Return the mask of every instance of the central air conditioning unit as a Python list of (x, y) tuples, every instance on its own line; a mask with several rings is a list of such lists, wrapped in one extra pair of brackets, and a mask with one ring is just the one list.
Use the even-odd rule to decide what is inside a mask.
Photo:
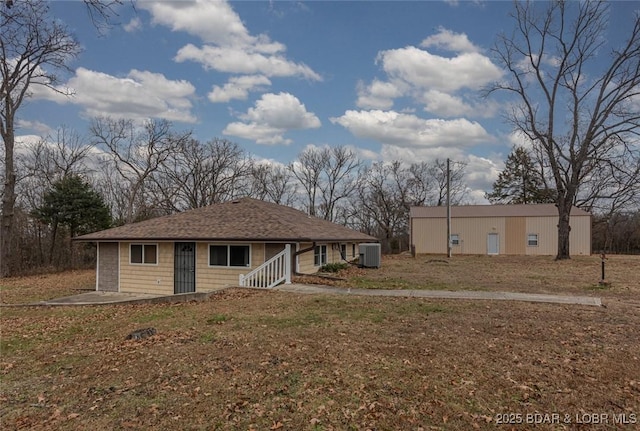
[(381, 264), (381, 245), (377, 243), (363, 243), (359, 245), (359, 266), (366, 268), (379, 268)]

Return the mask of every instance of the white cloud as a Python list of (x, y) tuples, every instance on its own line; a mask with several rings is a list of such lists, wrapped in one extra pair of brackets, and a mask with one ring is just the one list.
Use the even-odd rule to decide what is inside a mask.
[(205, 68), (227, 73), (242, 74), (258, 74), (270, 77), (287, 77), (296, 76), (318, 81), (322, 79), (316, 72), (304, 64), (300, 64), (287, 60), (284, 56), (272, 53), (266, 54), (253, 47), (241, 47), (231, 46), (221, 47), (206, 45), (200, 48), (192, 44), (188, 44), (179, 50), (174, 59), (176, 62), (193, 61), (202, 64)]
[(259, 75), (246, 75), (248, 76), (233, 77), (222, 87), (216, 85), (208, 95), (208, 97), (211, 102), (218, 103), (228, 102), (233, 99), (246, 100), (250, 92), (263, 90), (265, 86), (270, 86), (271, 82), (267, 77)]
[(488, 57), (476, 52), (465, 52), (451, 58), (435, 55), (415, 47), (410, 46), (403, 48), (383, 51), (379, 53), (376, 61), (381, 63), (384, 70), (392, 81), (397, 80), (407, 83), (411, 86), (426, 89), (437, 89), (441, 91), (450, 92), (462, 89), (479, 89), (486, 84), (499, 78), (502, 74), (501, 69), (492, 63)]
[(451, 118), (460, 116), (479, 117), (493, 117), (497, 111), (497, 104), (479, 101), (477, 92), (484, 86), (499, 79), (503, 74), (502, 70), (493, 63), (490, 58), (481, 53), (481, 49), (472, 43), (464, 33), (456, 33), (441, 27), (437, 33), (426, 38), (420, 45), (424, 48), (435, 48), (455, 52), (452, 56), (439, 55), (414, 46), (380, 51), (376, 58), (376, 64), (380, 65), (386, 76), (385, 79), (374, 79), (369, 85), (359, 82), (357, 86), (358, 97), (356, 103), (358, 107), (365, 109), (378, 109), (387, 110), (394, 106), (395, 100), (401, 97), (410, 97), (424, 106), (424, 110), (439, 116)]
[(55, 131), (55, 129), (44, 123), (37, 121), (30, 121), (22, 119), (17, 119), (16, 124), (16, 130), (29, 130), (37, 132), (41, 136), (47, 136), (53, 134)]
[(533, 141), (521, 131), (517, 130), (510, 133), (508, 137), (508, 141), (510, 142), (512, 147), (518, 146), (519, 147), (523, 147), (529, 150), (533, 149)]
[(503, 161), (498, 158), (492, 159), (485, 157), (481, 157), (471, 154), (466, 156), (465, 179), (468, 186), (471, 190), (475, 190), (482, 193), (478, 193), (482, 198), (482, 203), (487, 202), (484, 198), (484, 192), (491, 190), (494, 182), (496, 181), (503, 165)]
[(389, 111), (372, 110), (368, 111), (356, 111), (350, 110), (340, 117), (330, 119), (333, 123), (342, 125), (357, 137), (376, 140), (384, 144), (406, 147), (424, 148), (448, 146), (467, 147), (483, 143), (491, 142), (492, 138), (479, 123), (463, 119), (446, 120), (436, 119), (425, 119), (412, 115)]
[(427, 90), (420, 98), (424, 106), (425, 111), (437, 114), (444, 117), (459, 117), (464, 116), (490, 118), (495, 116), (500, 107), (496, 101), (480, 100), (470, 96), (467, 101), (462, 97), (457, 95), (441, 92), (437, 90)]
[(83, 68), (78, 68), (74, 77), (69, 80), (65, 87), (72, 89), (74, 95), (69, 98), (51, 90), (41, 92), (36, 96), (60, 103), (72, 103), (84, 107), (84, 114), (91, 117), (98, 116), (110, 116), (116, 118), (128, 118), (139, 120), (150, 118), (162, 118), (167, 120), (194, 123), (196, 119), (191, 112), (192, 104), (190, 99), (195, 95), (195, 86), (184, 80), (173, 81), (168, 79), (162, 74), (132, 69), (125, 77), (121, 78)]
[(136, 16), (136, 17), (132, 18), (129, 22), (123, 25), (123, 29), (127, 32), (129, 33), (133, 33), (141, 29), (142, 27), (142, 22), (140, 18)]
[(361, 81), (357, 84), (358, 98), (356, 104), (359, 107), (365, 109), (390, 109), (394, 103), (393, 99), (399, 97), (403, 94), (403, 90), (393, 83), (380, 81), (381, 80), (374, 79), (372, 83), (367, 86)]
[(255, 38), (251, 36), (238, 15), (226, 1), (196, 0), (194, 1), (141, 1), (137, 3), (138, 7), (148, 10), (151, 14), (153, 23), (159, 24), (169, 27), (174, 31), (183, 31), (199, 38), (205, 42), (228, 45), (248, 45), (255, 42)]
[(434, 47), (456, 52), (471, 53), (480, 52), (480, 48), (473, 44), (464, 33), (456, 33), (442, 27), (440, 27), (435, 35), (429, 36), (419, 45), (426, 48)]
[(223, 130), (223, 134), (254, 140), (259, 144), (290, 144), (292, 140), (284, 138), (284, 134), (289, 130), (318, 128), (322, 124), (316, 115), (307, 111), (305, 106), (294, 96), (288, 93), (281, 93), (277, 94), (269, 93), (263, 95), (261, 99), (256, 102), (254, 107), (249, 109), (246, 114), (239, 115), (240, 122), (232, 122)]
[(141, 7), (151, 12), (153, 22), (170, 27), (174, 31), (184, 31), (201, 39), (205, 44), (200, 47), (193, 44), (188, 44), (181, 48), (173, 59), (177, 62), (192, 61), (202, 64), (204, 68), (226, 73), (286, 77), (294, 76), (319, 81), (323, 78), (304, 63), (297, 63), (287, 59), (284, 54), (286, 47), (281, 43), (272, 40), (265, 34), (251, 35), (238, 15), (226, 1), (195, 0), (182, 2), (140, 2)]

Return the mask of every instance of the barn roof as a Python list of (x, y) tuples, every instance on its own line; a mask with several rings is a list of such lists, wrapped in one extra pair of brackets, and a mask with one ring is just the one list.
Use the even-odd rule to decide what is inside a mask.
[(181, 241), (186, 240), (219, 241), (253, 241), (304, 242), (315, 241), (338, 242), (378, 242), (375, 238), (338, 224), (310, 216), (298, 210), (285, 206), (250, 198), (245, 198), (178, 213), (113, 228), (77, 237), (76, 241), (108, 241), (131, 240)]
[[(558, 216), (558, 211), (555, 204), (510, 204), (506, 205), (473, 205), (451, 206), (451, 218), (498, 217), (541, 217)], [(410, 218), (446, 218), (446, 206), (437, 206), (425, 207), (410, 207)], [(591, 216), (588, 212), (574, 206), (571, 211), (571, 216)]]

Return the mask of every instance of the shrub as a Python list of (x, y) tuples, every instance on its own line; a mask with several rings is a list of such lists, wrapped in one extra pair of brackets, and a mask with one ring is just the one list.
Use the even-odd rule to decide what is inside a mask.
[(323, 272), (336, 273), (347, 268), (348, 268), (349, 264), (342, 262), (336, 262), (334, 263), (330, 263), (326, 264), (320, 268), (320, 272)]

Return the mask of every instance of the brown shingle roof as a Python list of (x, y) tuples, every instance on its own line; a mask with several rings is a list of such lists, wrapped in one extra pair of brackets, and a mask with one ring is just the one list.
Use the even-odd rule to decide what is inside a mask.
[[(451, 217), (456, 218), (493, 217), (539, 217), (558, 216), (558, 210), (554, 204), (513, 204), (509, 205), (483, 205), (451, 206)], [(410, 207), (410, 218), (442, 218), (446, 217), (446, 206), (440, 206), (438, 207)], [(571, 216), (589, 216), (589, 213), (577, 207), (572, 207)]]
[(249, 198), (244, 198), (239, 200), (222, 203), (113, 228), (77, 237), (78, 241), (150, 240), (267, 241), (299, 242), (304, 241), (332, 241), (377, 242), (376, 238), (328, 221), (310, 216), (293, 208)]

